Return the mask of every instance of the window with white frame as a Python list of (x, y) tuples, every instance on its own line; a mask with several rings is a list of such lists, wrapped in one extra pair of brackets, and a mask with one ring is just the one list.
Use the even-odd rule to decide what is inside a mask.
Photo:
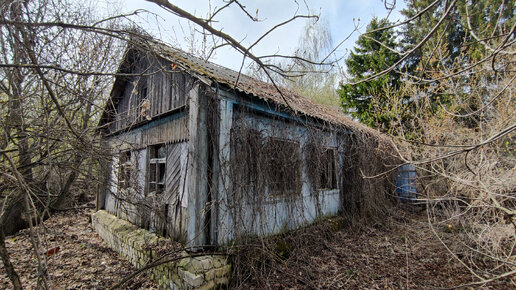
[(162, 144), (149, 146), (149, 160), (148, 183), (148, 190), (149, 194), (160, 194), (164, 192), (165, 187), (166, 165), (166, 147), (163, 143)]

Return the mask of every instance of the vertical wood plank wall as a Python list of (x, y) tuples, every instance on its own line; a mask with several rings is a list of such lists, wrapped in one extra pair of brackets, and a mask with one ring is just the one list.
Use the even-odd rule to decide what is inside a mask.
[(186, 198), (186, 189), (184, 185), (186, 176), (186, 158), (181, 157), (187, 154), (187, 142), (168, 144), (167, 146), (166, 182), (165, 199), (168, 205), (168, 211), (165, 224), (167, 235), (181, 240), (185, 239), (184, 234), (186, 230), (186, 220), (184, 206), (187, 203), (182, 199)]
[[(126, 77), (120, 96), (113, 99), (118, 102), (115, 106), (115, 112), (113, 112), (113, 121), (109, 127), (110, 132), (114, 132), (132, 127), (141, 123), (147, 121), (146, 116), (152, 118), (157, 116), (182, 107), (186, 105), (187, 94), (191, 89), (193, 85), (193, 78), (177, 68), (173, 70), (167, 62), (161, 60), (144, 58), (140, 60), (139, 64), (129, 73), (136, 74), (141, 74), (141, 76), (136, 76)], [(150, 106), (149, 110), (145, 110), (144, 117), (142, 113), (142, 105), (147, 99)], [(147, 96), (143, 95), (143, 87), (146, 88)]]
[[(110, 186), (105, 195), (105, 207), (108, 211), (145, 228), (149, 228), (153, 231), (181, 240), (185, 240), (186, 230), (186, 210), (188, 194), (187, 162), (189, 131), (189, 111), (175, 109), (186, 107), (194, 80), (191, 76), (177, 69), (172, 69), (169, 62), (158, 59), (153, 59), (146, 56), (134, 61), (127, 73), (142, 74), (138, 76), (126, 77), (119, 89), (119, 96), (114, 96), (114, 106), (113, 119), (108, 128), (110, 133), (118, 132), (107, 139), (115, 155), (113, 159), (110, 180)], [(139, 159), (138, 172), (138, 179), (141, 195), (134, 205), (126, 204), (114, 197), (121, 193), (118, 188), (117, 162), (118, 152), (127, 150), (134, 152), (143, 152), (144, 160)], [(159, 196), (152, 196), (145, 190), (147, 181), (148, 168), (147, 151), (150, 145), (166, 144), (166, 161), (165, 192)], [(160, 205), (150, 213), (148, 208)], [(122, 213), (121, 209), (129, 209)], [(149, 103), (148, 107), (142, 104)], [(138, 207), (143, 205), (145, 209)]]

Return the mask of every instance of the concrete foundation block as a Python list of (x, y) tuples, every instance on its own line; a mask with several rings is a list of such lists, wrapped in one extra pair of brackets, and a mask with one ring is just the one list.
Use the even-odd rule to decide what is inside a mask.
[(201, 286), (204, 282), (204, 276), (201, 274), (195, 274), (188, 271), (185, 271), (181, 269), (178, 269), (178, 273), (179, 275), (186, 284), (191, 287), (197, 287)]
[[(160, 289), (212, 289), (228, 285), (231, 272), (231, 266), (228, 262), (227, 257), (216, 255), (210, 255), (195, 257), (191, 257), (188, 253), (183, 251), (184, 258), (178, 261), (161, 265), (148, 271), (150, 277), (159, 284)], [(108, 245), (138, 268), (145, 266), (154, 257), (158, 255), (151, 249), (164, 239), (155, 235), (128, 222), (114, 216), (105, 211), (99, 211), (92, 215), (92, 225), (100, 236), (105, 240)]]

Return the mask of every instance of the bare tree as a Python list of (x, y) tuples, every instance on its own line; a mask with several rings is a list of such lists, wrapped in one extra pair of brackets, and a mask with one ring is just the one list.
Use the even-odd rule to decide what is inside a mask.
[[(26, 227), (31, 228), (33, 246), (39, 262), (39, 277), (45, 288), (50, 287), (45, 277), (45, 261), (40, 255), (40, 242), (36, 237), (34, 227), (73, 198), (70, 193), (78, 181), (85, 178), (95, 178), (93, 165), (101, 155), (95, 140), (95, 126), (112, 80), (112, 76), (102, 77), (104, 73), (112, 74), (116, 68), (122, 47), (116, 38), (92, 33), (85, 29), (68, 30), (64, 27), (66, 22), (95, 28), (96, 20), (91, 9), (72, 2), (17, 1), (13, 2), (3, 2), (0, 8), (3, 25), (0, 30), (0, 42), (2, 53), (0, 80), (0, 93), (7, 106), (2, 106), (1, 113), (2, 133), (0, 138), (1, 190), (2, 206), (0, 216), (0, 254), (15, 288), (19, 289), (21, 284), (9, 260), (9, 256), (5, 248), (4, 236)], [(103, 29), (114, 29), (113, 22), (103, 24)], [(80, 18), (75, 11), (81, 11)]]
[[(405, 21), (382, 29), (389, 29), (412, 25), (412, 29), (421, 29), (421, 24), (413, 24), (422, 19), (428, 19), (428, 30), (415, 31), (421, 34), (418, 40), (396, 52), (402, 57), (397, 63), (359, 81), (367, 82), (395, 70), (404, 75), (404, 84), (401, 93), (395, 94), (386, 89), (382, 92), (389, 97), (387, 107), (391, 108), (393, 128), (391, 132), (400, 145), (398, 153), (405, 162), (417, 165), (420, 176), (421, 201), (427, 205), (429, 225), (451, 255), (471, 272), (473, 279), (468, 285), (481, 285), (512, 276), (516, 271), (513, 250), (516, 238), (514, 217), (515, 211), (514, 171), (516, 167), (514, 156), (514, 134), (516, 127), (514, 93), (514, 50), (516, 25), (512, 13), (513, 2), (500, 1), (485, 3), (473, 3), (462, 1), (428, 1), (427, 5), (422, 5)], [(445, 243), (441, 236), (452, 233), (455, 243)], [(412, 113), (410, 124), (402, 116), (401, 111)], [(399, 102), (403, 99), (399, 94), (412, 96), (410, 102)], [(414, 65), (413, 58), (420, 59), (415, 68), (407, 70), (407, 66)], [(455, 41), (453, 51), (446, 41)], [(450, 26), (450, 22), (461, 27)], [(454, 30), (459, 37), (452, 35)]]
[[(151, 49), (141, 43), (155, 41), (134, 31), (118, 26), (116, 20), (128, 15), (96, 19), (76, 2), (49, 2), (43, 1), (5, 2), (0, 7), (2, 15), (0, 41), (2, 51), (0, 97), (8, 105), (1, 108), (3, 129), (0, 139), (1, 192), (3, 200), (0, 224), (5, 232), (9, 220), (21, 221), (20, 226), (35, 225), (52, 211), (58, 209), (77, 180), (95, 170), (96, 159), (104, 157), (99, 151), (94, 136), (95, 124), (105, 96), (116, 67), (116, 59), (121, 54), (119, 39), (130, 41), (135, 38), (142, 49)], [(429, 200), (439, 193), (439, 201), (445, 196), (455, 206), (446, 208), (452, 213), (445, 220), (474, 212), (475, 228), (466, 235), (476, 246), (465, 243), (466, 247), (503, 264), (502, 271), (488, 271), (470, 268), (477, 279), (474, 283), (483, 283), (515, 273), (511, 243), (514, 244), (514, 234), (501, 238), (495, 235), (482, 241), (491, 224), (506, 230), (505, 222), (513, 223), (514, 211), (513, 158), (515, 121), (510, 113), (514, 111), (513, 89), (515, 25), (513, 19), (500, 18), (487, 34), (471, 20), (467, 2), (461, 1), (440, 1), (436, 0), (421, 9), (413, 17), (385, 29), (407, 25), (437, 6), (441, 7), (440, 17), (419, 42), (398, 53), (402, 56), (397, 63), (363, 80), (368, 81), (398, 69), (405, 74), (408, 89), (425, 106), (425, 94), (434, 89), (444, 93), (463, 96), (452, 106), (442, 106), (441, 112), (446, 118), (436, 119), (420, 110), (427, 138), (419, 140), (412, 156), (406, 156), (406, 151), (400, 151), (401, 157), (435, 176), (425, 184)], [(187, 20), (201, 32), (202, 37), (214, 40), (205, 58), (221, 47), (229, 46), (241, 54), (244, 61), (249, 58), (278, 89), (277, 76), (291, 78), (312, 71), (321, 72), (341, 58), (334, 55), (335, 48), (329, 50), (329, 57), (315, 58), (303, 53), (288, 55), (256, 55), (252, 49), (273, 31), (301, 19), (318, 19), (313, 13), (295, 14), (272, 27), (248, 46), (213, 25), (223, 9), (236, 8), (252, 22), (259, 20), (238, 0), (226, 1), (222, 6), (213, 8), (205, 18), (198, 17), (166, 0), (148, 0), (174, 15)], [(457, 9), (465, 12), (468, 28), (468, 34), (486, 49), (480, 59), (449, 64), (442, 61), (447, 52), (429, 39), (443, 37), (439, 31), (446, 19)], [(440, 64), (436, 72), (423, 67), (422, 73), (408, 74), (402, 69), (408, 59), (426, 44), (432, 44), (430, 57)], [(16, 289), (22, 286), (10, 263), (1, 232), (0, 237), (0, 254)], [(284, 68), (273, 64), (270, 59), (295, 59), (296, 67)], [(457, 119), (478, 124), (472, 127), (445, 124)], [(45, 284), (44, 261), (40, 260), (40, 277)], [(396, 1), (385, 1), (386, 8), (392, 10)], [(460, 137), (450, 133), (461, 129), (465, 134)], [(476, 102), (477, 107), (465, 106)], [(36, 252), (38, 241), (34, 239)]]

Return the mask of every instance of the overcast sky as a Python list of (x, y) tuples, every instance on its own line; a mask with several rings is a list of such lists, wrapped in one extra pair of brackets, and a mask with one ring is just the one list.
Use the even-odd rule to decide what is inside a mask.
[[(258, 18), (263, 21), (254, 23), (248, 19), (236, 5), (231, 6), (215, 18), (218, 22), (213, 25), (217, 28), (221, 29), (246, 45), (250, 45), (265, 32), (275, 25), (292, 17), (295, 13), (302, 14), (307, 14), (306, 2), (311, 13), (320, 15), (322, 22), (328, 25), (335, 45), (343, 40), (353, 31), (354, 24), (359, 18), (362, 33), (373, 16), (384, 17), (388, 14), (382, 0), (257, 0), (251, 1), (241, 0), (240, 2), (245, 5), (248, 11), (254, 14), (258, 11)], [(107, 0), (104, 5), (108, 6), (119, 5), (122, 12), (127, 12), (139, 9), (144, 9), (153, 13), (141, 16), (133, 19), (145, 28), (148, 32), (166, 42), (178, 45), (184, 49), (188, 48), (184, 36), (184, 32), (188, 33), (189, 28), (187, 22), (160, 8), (156, 5), (143, 0), (130, 0), (122, 1), (117, 4), (113, 1)], [(269, 35), (253, 49), (253, 53), (258, 56), (273, 53), (289, 54), (296, 48), (307, 20), (300, 19), (289, 24)], [(224, 5), (223, 0), (171, 0), (172, 3), (193, 14), (200, 17), (205, 17), (209, 10), (211, 1), (211, 9)], [(238, 70), (241, 63), (242, 57), (229, 49), (218, 50), (214, 58), (210, 60), (224, 66)], [(346, 48), (351, 49), (359, 34), (355, 32), (350, 39), (346, 41), (338, 53), (343, 56)], [(390, 16), (391, 21), (397, 21), (400, 17), (399, 10), (402, 0), (397, 0), (396, 10)], [(105, 7), (109, 9), (114, 7)]]

